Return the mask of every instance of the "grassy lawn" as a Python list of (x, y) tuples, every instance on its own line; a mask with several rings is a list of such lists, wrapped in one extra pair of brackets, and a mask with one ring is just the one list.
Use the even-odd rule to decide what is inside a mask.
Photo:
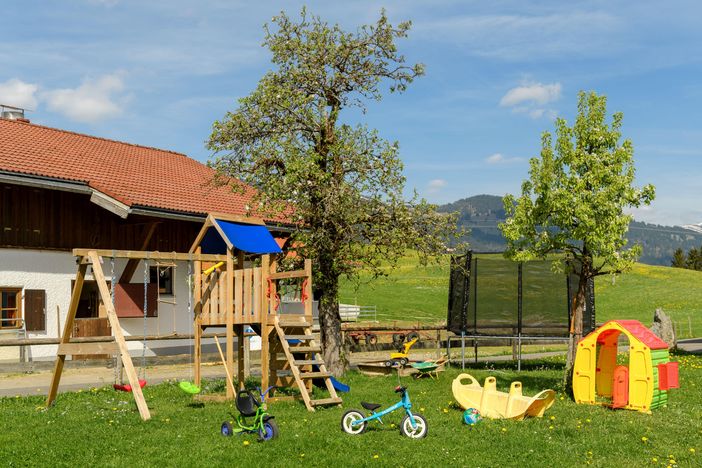
[[(396, 377), (367, 377), (352, 372), (345, 377), (353, 391), (345, 396), (343, 408), (328, 408), (309, 414), (299, 402), (276, 402), (271, 409), (280, 427), (279, 439), (260, 444), (252, 434), (225, 438), (219, 434), (219, 425), (232, 409), (230, 404), (196, 404), (173, 383), (144, 388), (154, 418), (142, 423), (129, 395), (106, 388), (60, 395), (54, 408), (44, 410), (42, 397), (0, 398), (0, 456), (3, 466), (49, 465), (54, 466), (232, 466), (376, 466), (577, 466), (701, 466), (702, 460), (702, 358), (681, 356), (681, 389), (673, 392), (669, 405), (649, 415), (628, 411), (614, 411), (600, 407), (575, 405), (559, 391), (555, 405), (542, 418), (522, 421), (486, 420), (472, 428), (461, 424), (461, 410), (454, 405), (450, 386), (460, 369), (449, 369), (436, 381), (404, 378), (402, 383), (409, 387), (415, 409), (426, 416), (430, 430), (426, 439), (412, 440), (399, 435), (400, 412), (386, 418), (384, 427), (376, 424), (363, 434), (351, 437), (340, 430), (340, 418), (347, 408), (359, 408), (361, 399), (389, 405), (397, 400), (392, 388), (398, 383)], [(528, 396), (548, 387), (559, 390), (562, 362), (557, 358), (528, 363), (528, 370), (519, 374), (508, 368), (477, 368), (469, 371), (481, 381), (489, 374), (498, 377), (498, 388), (505, 390), (512, 380), (520, 379)], [(222, 388), (221, 382), (210, 384)]]
[[(614, 282), (607, 276), (596, 278), (596, 310), (598, 322), (616, 318), (625, 319), (637, 319), (646, 324), (651, 324), (655, 309), (659, 307), (671, 315), (681, 338), (702, 336), (702, 272), (665, 267), (637, 264), (631, 272), (617, 277)], [(436, 265), (420, 266), (416, 256), (408, 255), (400, 261), (398, 268), (387, 277), (373, 280), (368, 276), (362, 276), (363, 283), (357, 289), (353, 284), (343, 283), (341, 290), (341, 302), (377, 306), (378, 319), (382, 321), (420, 321), (424, 323), (445, 321), (447, 312), (448, 280), (448, 258), (442, 259), (442, 263)]]

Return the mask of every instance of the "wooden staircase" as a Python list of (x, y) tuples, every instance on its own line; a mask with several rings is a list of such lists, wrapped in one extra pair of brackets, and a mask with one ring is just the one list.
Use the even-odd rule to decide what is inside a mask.
[[(342, 404), (342, 399), (337, 395), (330, 378), (331, 374), (327, 371), (325, 363), (321, 355), (321, 347), (316, 341), (311, 329), (312, 324), (306, 321), (305, 316), (297, 315), (289, 316), (276, 316), (274, 326), (282, 349), (285, 354), (290, 370), (308, 410), (313, 412), (316, 406)], [(312, 400), (310, 396), (312, 385), (312, 379), (323, 379), (330, 396), (329, 398)], [(291, 344), (287, 340), (298, 340), (297, 344)], [(313, 365), (319, 370), (314, 371)]]

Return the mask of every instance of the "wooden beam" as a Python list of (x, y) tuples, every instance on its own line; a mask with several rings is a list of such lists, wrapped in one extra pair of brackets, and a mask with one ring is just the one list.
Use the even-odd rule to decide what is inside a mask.
[(308, 276), (307, 270), (293, 270), (295, 271), (290, 271), (274, 273), (270, 274), (271, 280), (286, 279), (297, 278), (304, 278)]
[(215, 334), (214, 338), (217, 348), (219, 352), (222, 363), (224, 366), (227, 379), (227, 389), (235, 396), (237, 392), (234, 386), (232, 376), (229, 370), (217, 336)]
[(57, 355), (81, 355), (104, 354), (115, 354), (119, 352), (119, 348), (116, 342), (102, 342), (98, 343), (63, 343), (58, 346)]
[(121, 357), (132, 391), (138, 409), (142, 419), (146, 420), (150, 419), (150, 415), (148, 407), (145, 401), (136, 371), (133, 365), (121, 327), (120, 323), (111, 300), (110, 294), (100, 262), (100, 258), (95, 251), (91, 251), (88, 255), (92, 261), (93, 275), (99, 290), (101, 299), (107, 310), (107, 314)]
[[(226, 316), (226, 364), (230, 373), (233, 374), (234, 366), (233, 328), (234, 326), (234, 287), (235, 277), (234, 270), (233, 251), (227, 248), (227, 260), (226, 269), (227, 273), (226, 284), (226, 304), (224, 304)], [(227, 396), (232, 399), (234, 396), (230, 389), (227, 387)]]
[(246, 224), (261, 225), (265, 225), (265, 222), (261, 218), (245, 216), (228, 214), (215, 212), (211, 213), (207, 216), (217, 220), (217, 219), (226, 221)]
[[(130, 283), (136, 269), (140, 260), (132, 258), (128, 260), (127, 264), (124, 269), (120, 277), (118, 282), (121, 284), (126, 284)], [(146, 226), (145, 227), (145, 233), (140, 250), (146, 250), (158, 224), (157, 222), (153, 222)]]
[(209, 216), (208, 216), (202, 226), (199, 232), (189, 250), (190, 254), (191, 253), (195, 252), (198, 248), (208, 229), (211, 225), (211, 220)]
[[(73, 330), (73, 326), (75, 317), (79, 303), (82, 289), (87, 269), (87, 263), (79, 263), (70, 303), (64, 327), (63, 334), (61, 338), (61, 343), (67, 343), (70, 339)], [(58, 355), (53, 372), (52, 380), (47, 397), (46, 406), (50, 406), (55, 400), (57, 393), (65, 360), (65, 355)]]
[(226, 261), (227, 256), (218, 254), (198, 254), (169, 252), (147, 251), (116, 250), (102, 249), (93, 249), (77, 248), (72, 251), (74, 256), (79, 257), (87, 257), (89, 252), (94, 252), (100, 257), (109, 257), (135, 259), (141, 259), (173, 261), (184, 261), (195, 260), (210, 262), (215, 262)]
[[(193, 323), (194, 331), (194, 355), (193, 360), (195, 385), (200, 387), (201, 383), (201, 363), (202, 325), (201, 327), (202, 320), (201, 316), (202, 310), (202, 274), (201, 270), (202, 266), (200, 260), (194, 260), (194, 267), (193, 295), (194, 319)], [(198, 255), (201, 253), (201, 248), (199, 245), (195, 247), (195, 254)]]
[(268, 278), (270, 274), (270, 255), (266, 254), (261, 257), (261, 269), (262, 273), (261, 278), (261, 343), (261, 370), (262, 388), (267, 389), (269, 385), (270, 339), (271, 326), (269, 324), (269, 300), (267, 296), (268, 286)]

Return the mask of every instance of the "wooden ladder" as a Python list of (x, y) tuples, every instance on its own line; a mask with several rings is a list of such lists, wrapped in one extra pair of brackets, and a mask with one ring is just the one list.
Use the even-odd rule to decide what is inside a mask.
[[(330, 378), (331, 374), (327, 371), (325, 363), (321, 355), (321, 347), (316, 342), (311, 329), (312, 324), (306, 321), (304, 316), (276, 316), (274, 324), (280, 343), (288, 362), (293, 376), (308, 410), (315, 411), (315, 406), (341, 404), (342, 400), (337, 394)], [(329, 398), (313, 400), (310, 397), (311, 379), (319, 379), (323, 379), (330, 396)], [(287, 340), (297, 340), (298, 344), (290, 344)], [(314, 371), (312, 366), (317, 366), (318, 370)]]

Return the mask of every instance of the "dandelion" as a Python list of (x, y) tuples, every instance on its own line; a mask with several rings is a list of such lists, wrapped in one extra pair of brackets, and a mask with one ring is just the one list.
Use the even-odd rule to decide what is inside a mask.
[(443, 413), (448, 413), (448, 409), (446, 408), (444, 408), (443, 411)]
[(250, 442), (248, 441), (243, 441), (243, 445), (246, 446), (250, 445)]
[(420, 409), (420, 412), (424, 412), (425, 410), (424, 406), (423, 408), (422, 406)]
[(375, 454), (373, 457), (374, 459), (378, 459), (379, 457), (379, 455)]
[(507, 428), (502, 428), (501, 431), (503, 432), (507, 432)]
[(691, 448), (690, 447), (689, 452), (694, 454), (696, 452), (695, 448)]
[(640, 438), (642, 439), (641, 440), (645, 443), (648, 441), (648, 438), (644, 436)]
[(553, 430), (554, 428), (553, 424), (552, 426), (551, 424), (549, 427), (549, 430)]
[(658, 458), (657, 457), (653, 457), (652, 460), (653, 463), (657, 463), (658, 462)]
[(554, 416), (550, 416), (550, 420), (553, 421), (557, 418)]
[(303, 453), (299, 455), (301, 456), (299, 457), (304, 458), (305, 456), (305, 454)]
[(587, 420), (586, 418), (586, 422), (589, 423), (592, 421), (588, 418)]

